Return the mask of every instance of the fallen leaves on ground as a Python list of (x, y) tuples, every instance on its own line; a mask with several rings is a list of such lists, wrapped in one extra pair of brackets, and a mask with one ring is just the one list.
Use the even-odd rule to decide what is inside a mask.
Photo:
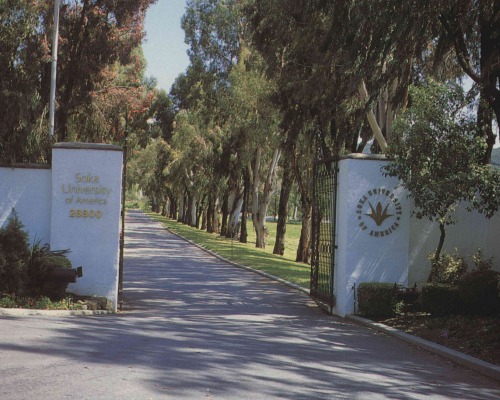
[(469, 355), (500, 366), (500, 315), (492, 316), (458, 316), (434, 317), (425, 313), (408, 313), (403, 315), (392, 318), (378, 321), (384, 324), (429, 341), (440, 344)]

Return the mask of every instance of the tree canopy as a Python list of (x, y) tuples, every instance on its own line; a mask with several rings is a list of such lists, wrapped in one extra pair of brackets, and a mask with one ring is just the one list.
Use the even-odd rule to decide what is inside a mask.
[(475, 121), (465, 106), (464, 90), (458, 85), (440, 84), (430, 80), (427, 84), (411, 87), (412, 107), (407, 109), (396, 126), (397, 138), (389, 148), (388, 155), (393, 160), (384, 169), (387, 175), (399, 178), (402, 185), (406, 188), (416, 207), (415, 215), (418, 219), (427, 218), (439, 224), (441, 234), (434, 261), (438, 262), (445, 237), (446, 226), (455, 223), (454, 210), (462, 202), (467, 202), (473, 208), (483, 213), (489, 218), (500, 208), (500, 173), (482, 162), (485, 146), (484, 140), (475, 134)]
[[(78, 2), (61, 1), (56, 102), (56, 140), (62, 141), (73, 140), (102, 142), (111, 142), (123, 135), (125, 114), (143, 113), (152, 99), (151, 95), (143, 84), (145, 61), (139, 48), (144, 35), (143, 25), (146, 9), (156, 0), (143, 0), (131, 2), (122, 2), (99, 0), (83, 0)], [(47, 119), (50, 87), (51, 39), (53, 28), (53, 3), (22, 0), (13, 0), (0, 4), (2, 19), (0, 26), (0, 64), (2, 72), (0, 79), (0, 107), (1, 111), (0, 136), (0, 158), (10, 161), (37, 161), (48, 157)]]

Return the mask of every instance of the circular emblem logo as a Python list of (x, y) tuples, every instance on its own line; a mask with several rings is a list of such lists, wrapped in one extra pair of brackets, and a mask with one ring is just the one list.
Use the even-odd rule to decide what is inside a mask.
[(393, 233), (399, 227), (402, 213), (402, 208), (399, 200), (395, 194), (390, 190), (381, 188), (377, 188), (368, 191), (358, 200), (356, 212), (359, 228), (374, 237), (384, 237)]

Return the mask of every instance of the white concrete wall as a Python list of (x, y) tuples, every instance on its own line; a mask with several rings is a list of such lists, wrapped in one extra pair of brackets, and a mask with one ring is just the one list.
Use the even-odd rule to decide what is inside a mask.
[(51, 234), (51, 245), (53, 249), (70, 249), (71, 253), (68, 256), (74, 267), (83, 266), (83, 277), (78, 279), (75, 284), (70, 284), (68, 290), (77, 294), (103, 296), (112, 301), (116, 310), (117, 304), (119, 255), (119, 242), (121, 199), (122, 161), (123, 154), (120, 147), (107, 145), (62, 143), (54, 145), (52, 160), (52, 207), (50, 228)]
[[(354, 293), (353, 286), (365, 282), (385, 282), (406, 285), (408, 281), (409, 219), (409, 203), (404, 192), (398, 185), (398, 180), (382, 176), (381, 167), (388, 162), (374, 157), (352, 156), (339, 161), (339, 177), (337, 219), (337, 249), (334, 281), (336, 304), (333, 311), (338, 315), (343, 316), (354, 313)], [(376, 209), (380, 203), (380, 216), (386, 207), (386, 218), (377, 222), (368, 215), (373, 214), (370, 204)]]
[[(500, 212), (489, 220), (477, 212), (468, 212), (464, 206), (457, 209), (456, 214), (456, 224), (447, 226), (444, 248), (447, 252), (454, 253), (456, 248), (459, 255), (466, 257), (470, 269), (474, 267), (469, 257), (476, 253), (480, 248), (485, 258), (493, 257), (494, 269), (500, 271)], [(430, 271), (430, 263), (427, 256), (437, 248), (440, 234), (438, 223), (427, 220), (419, 220), (412, 216), (410, 227), (409, 274), (409, 284), (426, 282)]]
[(50, 239), (51, 191), (51, 171), (48, 166), (40, 165), (16, 165), (15, 168), (11, 167), (0, 167), (0, 226), (5, 226), (14, 208), (29, 235), (30, 245), (35, 241), (41, 241), (42, 244), (49, 243)]

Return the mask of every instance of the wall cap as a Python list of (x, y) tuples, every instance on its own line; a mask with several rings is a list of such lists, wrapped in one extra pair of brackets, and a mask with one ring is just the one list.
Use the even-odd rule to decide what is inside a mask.
[(350, 159), (361, 160), (369, 160), (384, 161), (388, 161), (392, 160), (385, 155), (381, 154), (372, 154), (356, 153), (352, 153), (350, 154), (344, 155), (340, 157), (340, 160)]
[(45, 169), (49, 170), (51, 169), (51, 165), (49, 164), (35, 163), (13, 163), (11, 164), (3, 162), (0, 162), (0, 168), (21, 169)]
[(116, 151), (123, 152), (122, 147), (114, 145), (109, 144), (87, 143), (63, 142), (58, 142), (51, 147), (54, 149), (66, 149), (91, 150), (95, 150)]

